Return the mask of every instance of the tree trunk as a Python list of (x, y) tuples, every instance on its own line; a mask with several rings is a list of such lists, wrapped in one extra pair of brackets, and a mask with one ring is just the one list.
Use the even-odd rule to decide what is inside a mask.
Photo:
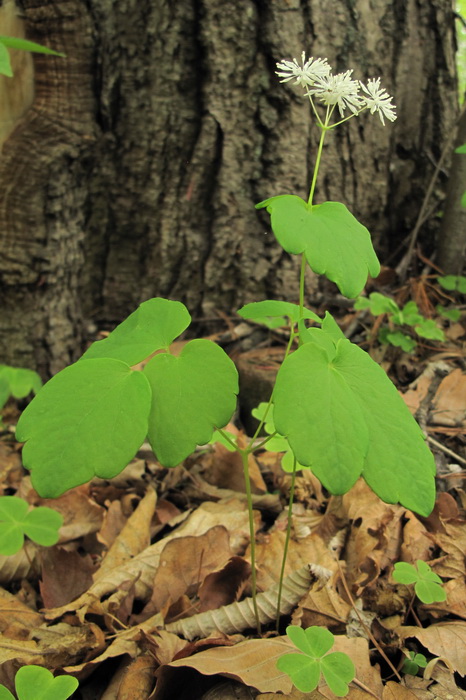
[(455, 119), (454, 19), (450, 0), (371, 0), (238, 0), (225, 4), (224, 0), (21, 0), (28, 38), (68, 53), (66, 59), (35, 55), (35, 99), (3, 146), (0, 164), (0, 234), (2, 314), (0, 321), (0, 361), (37, 368), (47, 376), (79, 356), (88, 320), (116, 323), (146, 298), (160, 295), (184, 301), (194, 315), (209, 315), (216, 308), (230, 312), (243, 303), (268, 297), (296, 300), (299, 261), (282, 252), (271, 234), (266, 213), (255, 211), (253, 203), (284, 192), (307, 197), (319, 134), (312, 121), (308, 102), (292, 84), (281, 84), (274, 72), (276, 61), (306, 54), (328, 58), (335, 71), (354, 67), (354, 78), (380, 77), (397, 105), (398, 120), (383, 127), (377, 117), (365, 114), (334, 131), (328, 136), (314, 201), (342, 200), (369, 229), (382, 253), (389, 251), (411, 227), (436, 160)]
[[(466, 207), (461, 205), (461, 200), (466, 190), (466, 153), (454, 153), (452, 160), (446, 198), (443, 210), (443, 216), (439, 234), (439, 249), (438, 264), (446, 274), (461, 275), (466, 264)], [(464, 108), (459, 122), (455, 145), (456, 148), (466, 144), (466, 108)]]

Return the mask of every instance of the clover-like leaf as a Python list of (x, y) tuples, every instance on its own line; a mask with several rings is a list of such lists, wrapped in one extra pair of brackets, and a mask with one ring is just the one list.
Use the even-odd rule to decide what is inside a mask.
[(447, 275), (442, 277), (438, 277), (438, 281), (441, 286), (448, 291), (457, 291), (463, 294), (466, 294), (466, 277), (463, 276)]
[(373, 249), (369, 232), (349, 211), (342, 203), (328, 202), (318, 205), (310, 206), (302, 199), (294, 195), (280, 195), (266, 200), (256, 205), (256, 209), (266, 207), (271, 216), (271, 224), (275, 237), (286, 252), (293, 254), (304, 253), (311, 268), (318, 274), (324, 274), (332, 281), (336, 283), (343, 295), (351, 298), (357, 296), (365, 286), (368, 276), (377, 277), (380, 271), (380, 265)]
[(405, 352), (410, 353), (415, 349), (417, 345), (416, 341), (406, 334), (401, 331), (391, 331), (387, 328), (383, 328), (379, 331), (378, 338), (381, 343), (389, 343), (395, 347), (400, 347)]
[(151, 400), (151, 389), (145, 376), (140, 372), (133, 371), (126, 363), (113, 359), (93, 359), (79, 361), (61, 371), (45, 385), (21, 415), (16, 430), (17, 440), (26, 443), (23, 449), (23, 463), (30, 470), (33, 486), (42, 497), (56, 497), (68, 489), (91, 480), (95, 475), (108, 480), (117, 475), (131, 460), (146, 437)]
[(332, 692), (339, 697), (345, 696), (348, 692), (348, 684), (355, 676), (355, 668), (350, 658), (342, 652), (336, 652), (328, 653), (334, 644), (334, 635), (325, 628), (315, 626), (305, 629), (295, 626), (288, 626), (286, 631), (289, 638), (302, 653), (293, 653), (285, 654), (277, 660), (277, 668), (289, 675), (294, 685), (302, 692), (312, 692), (317, 686), (322, 673), (327, 684)]
[(408, 563), (402, 562), (397, 562), (394, 567), (393, 576), (394, 580), (407, 585), (414, 584), (415, 592), (417, 596), (423, 603), (430, 604), (434, 602), (442, 602), (446, 600), (446, 593), (442, 586), (443, 583), (440, 577), (432, 571), (431, 567), (425, 562), (421, 560), (417, 560), (416, 567)]
[(417, 334), (421, 337), (428, 339), (441, 341), (445, 340), (445, 335), (442, 329), (438, 327), (434, 320), (430, 319), (424, 319), (414, 327)]
[(425, 655), (416, 653), (413, 651), (409, 651), (409, 658), (406, 658), (403, 663), (402, 670), (405, 673), (412, 675), (416, 675), (418, 672), (420, 667), (425, 668), (427, 665), (427, 660)]
[[(74, 677), (62, 675), (55, 677), (48, 669), (34, 665), (28, 665), (20, 668), (16, 674), (15, 679), (15, 688), (19, 700), (66, 700), (75, 692), (79, 685), (78, 681)], [(0, 700), (7, 700), (14, 697), (7, 690), (8, 695), (2, 696), (0, 692)], [(5, 687), (0, 686), (0, 691)]]
[(162, 298), (153, 298), (144, 302), (109, 334), (107, 338), (93, 343), (84, 354), (81, 359), (103, 358), (111, 358), (120, 360), (131, 366), (140, 362), (156, 351), (162, 349), (167, 349), (174, 339), (186, 329), (192, 318), (183, 303)]
[[(300, 309), (299, 305), (283, 301), (266, 300), (259, 302), (254, 302), (244, 305), (237, 313), (243, 318), (262, 322), (264, 318), (287, 317), (294, 323), (298, 322), (300, 315)], [(310, 319), (320, 324), (323, 320), (316, 314), (307, 308), (303, 308), (303, 318)]]
[(441, 316), (452, 322), (458, 322), (461, 317), (461, 313), (459, 309), (455, 308), (448, 308), (443, 306), (439, 304), (436, 306), (436, 310), (439, 314)]
[(359, 297), (354, 304), (354, 308), (357, 310), (361, 310), (369, 308), (371, 313), (376, 316), (384, 314), (391, 314), (399, 311), (399, 308), (395, 301), (389, 297), (377, 292), (372, 292), (367, 299), (367, 297)]
[(334, 494), (345, 493), (360, 474), (380, 498), (389, 503), (399, 502), (418, 513), (427, 516), (433, 508), (435, 497), (435, 464), (421, 431), (398, 392), (381, 367), (372, 360), (369, 355), (346, 339), (339, 339), (336, 344), (332, 358), (325, 348), (311, 342), (305, 344), (285, 359), (278, 373), (274, 394), (274, 419), (277, 430), (289, 440), (292, 450), (301, 464), (309, 465), (328, 490)]
[(18, 368), (0, 364), (0, 407), (1, 409), (11, 394), (15, 398), (19, 399), (23, 398), (32, 392), (37, 393), (42, 385), (42, 381), (39, 375), (34, 371), (28, 369)]
[(238, 390), (238, 375), (234, 364), (225, 352), (212, 341), (201, 339), (191, 341), (185, 345), (180, 355), (176, 356), (168, 353), (158, 354), (148, 362), (143, 371), (153, 390), (153, 399), (150, 413), (148, 439), (160, 462), (167, 467), (175, 466), (192, 453), (197, 445), (208, 443), (216, 427), (220, 428), (228, 423), (235, 409)]
[(2, 496), (0, 500), (0, 554), (7, 556), (13, 555), (23, 547), (25, 534), (33, 541), (44, 546), (52, 546), (59, 540), (58, 530), (63, 525), (63, 518), (58, 512), (47, 507), (40, 507), (30, 510), (27, 502), (20, 498), (13, 496)]

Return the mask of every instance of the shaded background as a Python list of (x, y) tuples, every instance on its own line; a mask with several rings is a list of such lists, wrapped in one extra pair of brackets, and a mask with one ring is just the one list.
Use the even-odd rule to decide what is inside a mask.
[[(428, 185), (445, 149), (446, 153), (428, 207), (434, 212), (444, 196), (458, 111), (455, 59), (455, 17), (451, 0), (269, 0), (27, 0), (5, 0), (0, 8), (0, 34), (21, 35), (67, 54), (67, 59), (16, 52), (13, 57), (14, 79), (1, 78), (0, 235), (0, 358), (3, 363), (37, 369), (46, 378), (79, 357), (87, 332), (97, 324), (117, 324), (142, 301), (156, 295), (184, 301), (195, 318), (212, 317), (216, 309), (230, 313), (244, 303), (269, 297), (296, 301), (299, 262), (282, 251), (271, 235), (267, 213), (254, 210), (254, 203), (277, 194), (292, 193), (307, 197), (319, 133), (311, 118), (309, 104), (296, 86), (280, 84), (274, 72), (276, 61), (306, 54), (327, 57), (336, 72), (352, 68), (357, 79), (380, 76), (397, 107), (398, 121), (383, 127), (378, 117), (365, 114), (328, 135), (314, 201), (340, 200), (369, 228), (382, 261), (402, 255), (402, 244), (414, 226)], [(418, 237), (425, 255), (434, 254), (438, 224), (430, 218)], [(309, 272), (308, 301), (311, 305), (318, 283)], [(460, 258), (457, 250), (451, 258), (457, 268)]]

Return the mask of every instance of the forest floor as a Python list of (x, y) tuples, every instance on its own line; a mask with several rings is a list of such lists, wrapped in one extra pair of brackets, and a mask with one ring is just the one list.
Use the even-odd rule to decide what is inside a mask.
[[(354, 700), (466, 699), (466, 388), (465, 359), (466, 315), (457, 295), (448, 295), (430, 281), (418, 281), (402, 289), (396, 298), (401, 307), (411, 298), (429, 318), (438, 299), (460, 310), (462, 316), (455, 321), (433, 316), (446, 335), (441, 342), (417, 338), (418, 344), (411, 352), (379, 343), (376, 337), (388, 318), (350, 309), (338, 315), (343, 330), (383, 365), (427, 435), (437, 466), (437, 502), (429, 518), (420, 517), (401, 506), (383, 503), (361, 479), (343, 496), (329, 496), (309, 470), (298, 473), (292, 514), (292, 533), (285, 572), (290, 577), (278, 634), (273, 620), (263, 625), (261, 638), (237, 608), (250, 592), (249, 527), (241, 458), (219, 443), (201, 448), (181, 466), (169, 470), (161, 467), (145, 444), (121, 475), (110, 481), (97, 480), (69, 491), (54, 500), (39, 499), (21, 462), (21, 447), (14, 439), (14, 426), (20, 412), (12, 401), (3, 410), (4, 427), (0, 441), (0, 471), (3, 494), (21, 496), (32, 506), (49, 505), (64, 516), (58, 545), (40, 548), (28, 540), (18, 554), (0, 559), (0, 682), (14, 692), (14, 676), (20, 665), (35, 664), (76, 676), (81, 683), (73, 698), (85, 700), (213, 700), (335, 698), (323, 681), (313, 693), (300, 693), (276, 666), (279, 656), (294, 649), (285, 634), (286, 624), (327, 627), (335, 636), (335, 650), (345, 651), (357, 667), (347, 698)], [(286, 529), (291, 476), (281, 470), (280, 455), (264, 450), (250, 460), (256, 531), (257, 579), (260, 607), (279, 578)], [(215, 335), (237, 362), (252, 405), (265, 398), (285, 342), (280, 330), (266, 330), (237, 318), (227, 320), (225, 332)], [(412, 585), (397, 584), (391, 575), (396, 561), (412, 563), (425, 560), (442, 579), (447, 601), (425, 605), (416, 597)], [(424, 654), (428, 667), (413, 667), (408, 674), (404, 660), (417, 654)], [(243, 426), (250, 406), (243, 405)], [(211, 612), (226, 605), (216, 616)]]

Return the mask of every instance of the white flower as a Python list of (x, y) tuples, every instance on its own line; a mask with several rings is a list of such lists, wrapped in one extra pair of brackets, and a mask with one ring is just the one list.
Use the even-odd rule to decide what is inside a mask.
[(380, 117), (382, 124), (385, 126), (384, 117), (393, 122), (396, 119), (395, 106), (391, 104), (392, 99), (383, 88), (380, 87), (380, 78), (375, 79), (369, 79), (367, 86), (360, 82), (361, 87), (368, 96), (363, 95), (362, 98), (366, 107), (370, 109), (371, 114), (377, 111)]
[(338, 105), (339, 110), (342, 117), (344, 109), (348, 107), (355, 115), (365, 103), (361, 99), (359, 92), (359, 82), (350, 78), (353, 70), (349, 70), (344, 73), (340, 73), (335, 75), (330, 74), (317, 79), (315, 85), (307, 91), (310, 95), (314, 95), (326, 105)]
[(312, 84), (320, 78), (327, 76), (330, 72), (331, 68), (328, 64), (327, 59), (315, 58), (311, 57), (306, 62), (305, 57), (305, 52), (303, 51), (301, 56), (302, 66), (299, 65), (295, 57), (293, 61), (285, 60), (277, 63), (277, 69), (276, 74), (283, 79), (279, 82), (287, 82), (293, 79), (298, 84), (304, 87)]

